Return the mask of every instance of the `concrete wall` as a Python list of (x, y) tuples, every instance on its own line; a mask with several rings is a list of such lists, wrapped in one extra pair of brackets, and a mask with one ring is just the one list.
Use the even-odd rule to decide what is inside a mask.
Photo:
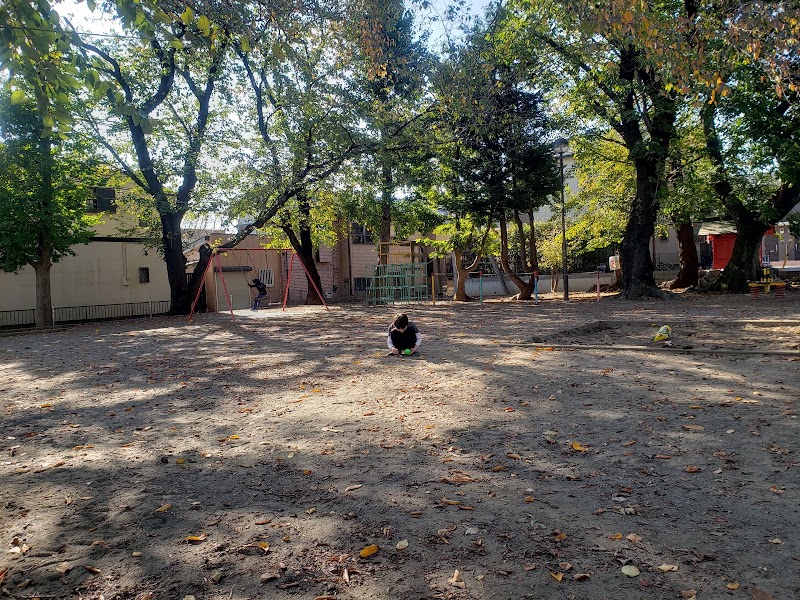
[[(103, 239), (72, 247), (77, 256), (67, 256), (51, 268), (52, 301), (54, 308), (168, 300), (170, 295), (166, 266), (158, 252), (131, 238), (122, 238), (117, 228), (126, 221), (124, 216), (106, 215), (101, 223), (95, 228), (96, 236)], [(15, 274), (0, 272), (0, 311), (30, 309), (35, 307), (35, 275), (32, 267), (27, 266)], [(139, 268), (149, 268), (149, 282), (140, 282)]]

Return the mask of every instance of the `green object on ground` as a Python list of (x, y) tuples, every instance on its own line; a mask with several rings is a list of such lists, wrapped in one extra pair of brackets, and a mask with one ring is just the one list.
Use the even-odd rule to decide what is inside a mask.
[(406, 349), (403, 351), (405, 355), (410, 355), (411, 353), (411, 349)]

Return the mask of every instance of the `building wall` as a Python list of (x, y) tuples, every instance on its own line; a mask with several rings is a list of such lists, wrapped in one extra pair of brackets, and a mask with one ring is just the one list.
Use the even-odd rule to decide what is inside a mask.
[[(96, 239), (88, 244), (72, 247), (77, 255), (65, 257), (51, 268), (51, 283), (52, 303), (54, 308), (169, 300), (170, 292), (165, 263), (158, 252), (133, 238), (119, 238), (118, 228), (125, 218), (107, 214), (99, 225), (95, 227)], [(0, 297), (0, 310), (18, 310), (35, 308), (35, 275), (32, 267), (26, 266), (16, 274), (0, 272), (0, 288), (4, 291)], [(149, 282), (140, 282), (139, 268), (149, 269)]]

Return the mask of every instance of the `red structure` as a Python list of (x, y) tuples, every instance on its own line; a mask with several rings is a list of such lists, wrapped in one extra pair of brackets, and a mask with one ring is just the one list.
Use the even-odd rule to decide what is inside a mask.
[(730, 259), (736, 237), (736, 233), (724, 233), (720, 234), (708, 235), (709, 242), (712, 248), (713, 258), (712, 269), (724, 269), (727, 265)]

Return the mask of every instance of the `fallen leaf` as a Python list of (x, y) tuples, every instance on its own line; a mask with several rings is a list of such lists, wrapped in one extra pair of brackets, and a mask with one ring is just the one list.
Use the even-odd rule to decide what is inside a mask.
[(406, 549), (409, 545), (409, 544), (408, 540), (400, 540), (396, 545), (396, 549), (401, 550), (402, 550)]
[(524, 501), (526, 503), (531, 503), (535, 501), (535, 498), (532, 496), (525, 496)]
[(578, 442), (572, 442), (571, 446), (573, 450), (580, 452), (584, 452), (588, 450), (588, 447), (585, 447)]
[(607, 537), (610, 539), (615, 540), (621, 540), (623, 537), (622, 533), (615, 533)]
[(657, 567), (660, 571), (665, 572), (669, 572), (678, 571), (678, 565), (664, 564), (661, 565)]
[(779, 538), (772, 538), (774, 539), (770, 539), (769, 542), (771, 544), (779, 545), (783, 544), (782, 540)]
[(696, 425), (683, 425), (683, 428), (690, 431), (702, 431), (705, 429), (704, 426)]
[(621, 570), (623, 574), (629, 577), (637, 577), (640, 573), (639, 569), (633, 565), (624, 565)]
[(626, 539), (632, 543), (636, 544), (640, 542), (642, 538), (636, 534), (635, 533), (631, 533), (626, 536)]
[(92, 566), (87, 565), (83, 568), (87, 571), (92, 574), (98, 574), (102, 571), (99, 568)]
[(771, 492), (775, 493), (777, 495), (781, 495), (786, 491), (774, 485), (769, 488)]
[(683, 598), (689, 600), (690, 600), (696, 597), (696, 590), (692, 589), (681, 592), (682, 599)]
[(555, 532), (554, 535), (554, 541), (558, 542), (562, 541), (567, 538), (566, 534), (562, 532)]
[(172, 505), (168, 503), (166, 503), (154, 511), (157, 512), (165, 512), (171, 509)]
[(265, 552), (269, 550), (270, 546), (269, 542), (265, 541), (259, 541), (258, 543), (257, 541), (257, 546), (261, 549), (265, 551)]
[(505, 455), (509, 458), (513, 459), (518, 460), (522, 458), (521, 455), (520, 455), (516, 453), (508, 453)]
[(193, 543), (197, 543), (205, 541), (207, 534), (203, 533), (197, 536), (193, 535), (191, 535), (186, 537), (186, 541)]
[(143, 556), (143, 553), (140, 551), (135, 551), (131, 553), (131, 556), (134, 558), (139, 558)]
[(637, 443), (636, 439), (622, 444), (623, 447), (628, 447), (633, 445)]
[(186, 463), (186, 459), (184, 458), (178, 458), (175, 460), (175, 464), (182, 464)]
[(460, 501), (452, 500), (450, 500), (445, 497), (442, 497), (440, 501), (442, 505), (443, 504), (447, 505), (456, 506), (460, 504)]
[(476, 510), (474, 506), (464, 505), (458, 505), (458, 509), (463, 510), (472, 511)]
[(740, 585), (739, 582), (733, 582), (726, 585), (726, 588), (730, 590), (734, 590), (739, 589)]
[(69, 573), (72, 569), (72, 565), (67, 562), (63, 562), (56, 565), (56, 571), (61, 574), (65, 574)]
[(507, 467), (502, 465), (493, 466), (491, 470), (494, 472), (498, 472), (507, 470)]
[(364, 547), (359, 553), (360, 558), (366, 558), (378, 552), (379, 548), (377, 545), (371, 545)]
[(693, 465), (686, 468), (686, 472), (690, 473), (694, 473), (702, 471), (702, 467), (694, 466)]
[(554, 579), (559, 582), (562, 581), (563, 577), (563, 573), (560, 572), (556, 573), (550, 572), (550, 576)]
[(578, 573), (573, 575), (573, 580), (576, 581), (585, 581), (589, 579), (589, 574), (585, 573)]
[(774, 600), (774, 597), (769, 593), (761, 590), (755, 587), (751, 588), (751, 595), (754, 600)]
[(567, 571), (571, 569), (572, 565), (571, 563), (567, 562), (562, 562), (558, 564), (560, 565), (559, 566), (562, 570)]
[(462, 589), (466, 587), (459, 570), (455, 570), (453, 575), (448, 581), (449, 584)]
[(364, 484), (354, 484), (345, 488), (344, 493), (347, 493), (358, 489), (364, 486), (362, 485)]

